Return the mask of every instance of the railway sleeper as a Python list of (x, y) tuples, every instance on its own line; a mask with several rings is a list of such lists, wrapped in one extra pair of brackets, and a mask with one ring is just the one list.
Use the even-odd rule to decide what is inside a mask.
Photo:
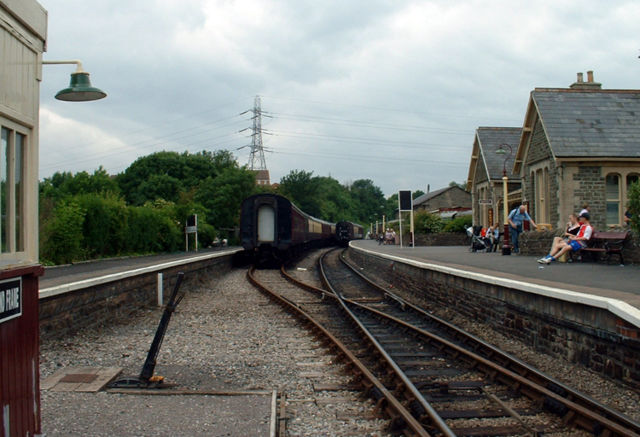
[[(463, 419), (484, 419), (505, 417), (509, 417), (509, 415), (503, 408), (493, 408), (491, 409), (474, 409), (452, 410), (440, 410), (438, 413), (440, 417), (446, 420)], [(539, 413), (537, 410), (529, 409), (514, 409), (520, 416), (534, 416)]]
[[(521, 425), (501, 425), (499, 426), (489, 426), (467, 427), (451, 428), (454, 434), (472, 437), (479, 436), (490, 436), (513, 435), (520, 434), (525, 430)], [(534, 429), (538, 436), (546, 431), (546, 427), (542, 426), (535, 426)]]

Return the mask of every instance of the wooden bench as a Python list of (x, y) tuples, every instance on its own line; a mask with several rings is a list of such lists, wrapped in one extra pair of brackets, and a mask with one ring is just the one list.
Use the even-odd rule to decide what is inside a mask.
[(624, 247), (624, 243), (629, 234), (629, 231), (615, 232), (603, 232), (595, 231), (588, 242), (586, 247), (577, 252), (580, 254), (590, 254), (593, 259), (597, 260), (601, 254), (605, 255), (604, 260), (608, 260), (613, 255), (618, 255), (620, 260), (620, 264), (624, 264), (624, 261), (622, 251)]

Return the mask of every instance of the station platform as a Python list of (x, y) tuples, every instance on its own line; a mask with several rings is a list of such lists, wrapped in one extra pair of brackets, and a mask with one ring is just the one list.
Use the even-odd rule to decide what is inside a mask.
[(181, 252), (170, 254), (115, 258), (82, 262), (59, 266), (45, 267), (45, 272), (39, 281), (40, 292), (67, 284), (112, 277), (115, 281), (129, 272), (138, 274), (145, 270), (161, 269), (189, 262), (213, 257), (229, 255), (241, 250), (241, 247), (226, 247), (201, 250), (197, 252)]
[(499, 252), (470, 252), (468, 246), (457, 246), (401, 247), (397, 245), (379, 245), (375, 240), (357, 240), (350, 243), (353, 247), (379, 254), (399, 262), (422, 264), (426, 268), (446, 269), (452, 273), (465, 277), (472, 277), (490, 282), (499, 282), (504, 285), (561, 299), (606, 308), (640, 328), (640, 266), (636, 265), (609, 264), (601, 262), (592, 262), (554, 263), (547, 265), (536, 263), (537, 257), (512, 254), (506, 257)]

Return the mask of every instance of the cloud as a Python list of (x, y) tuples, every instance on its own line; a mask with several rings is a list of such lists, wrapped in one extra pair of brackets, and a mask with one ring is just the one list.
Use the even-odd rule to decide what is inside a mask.
[[(253, 96), (260, 94), (265, 115), (263, 126), (274, 134), (263, 139), (273, 152), (266, 155), (273, 182), (295, 169), (336, 177), (341, 182), (369, 177), (389, 195), (401, 188), (436, 189), (466, 178), (475, 128), (482, 126), (521, 126), (530, 91), (536, 87), (566, 87), (575, 80), (575, 72), (593, 69), (604, 88), (637, 88), (638, 49), (636, 17), (640, 15), (640, 2), (618, 1), (604, 7), (596, 0), (562, 2), (542, 0), (533, 5), (527, 1), (363, 0), (343, 1), (279, 0), (141, 0), (124, 5), (117, 0), (40, 0), (49, 13), (48, 58), (81, 58), (95, 85), (110, 95), (97, 103), (74, 105), (53, 102), (51, 96), (68, 83), (70, 70), (47, 66), (41, 87), (43, 107), (41, 145), (72, 144), (85, 153), (68, 160), (43, 155), (41, 174), (47, 176), (53, 169), (82, 170), (104, 164), (111, 171), (121, 171), (139, 156), (163, 149), (183, 151), (235, 149), (251, 142), (240, 130), (251, 126), (250, 114), (238, 115), (253, 106)], [(236, 152), (241, 164), (248, 162), (247, 148)], [(73, 120), (84, 130), (68, 127)], [(126, 153), (116, 152), (127, 144)]]
[(57, 171), (61, 172), (81, 169), (94, 170), (102, 165), (109, 172), (113, 174), (122, 170), (123, 156), (134, 156), (135, 150), (120, 139), (104, 131), (96, 126), (61, 116), (43, 105), (40, 109), (40, 177), (48, 176)]

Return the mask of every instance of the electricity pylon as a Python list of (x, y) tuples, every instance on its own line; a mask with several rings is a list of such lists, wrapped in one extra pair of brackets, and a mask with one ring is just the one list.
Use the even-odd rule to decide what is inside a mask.
[(262, 136), (261, 118), (262, 116), (260, 96), (256, 95), (254, 102), (253, 114), (252, 138), (251, 148), (248, 165), (250, 170), (267, 170), (263, 147)]

